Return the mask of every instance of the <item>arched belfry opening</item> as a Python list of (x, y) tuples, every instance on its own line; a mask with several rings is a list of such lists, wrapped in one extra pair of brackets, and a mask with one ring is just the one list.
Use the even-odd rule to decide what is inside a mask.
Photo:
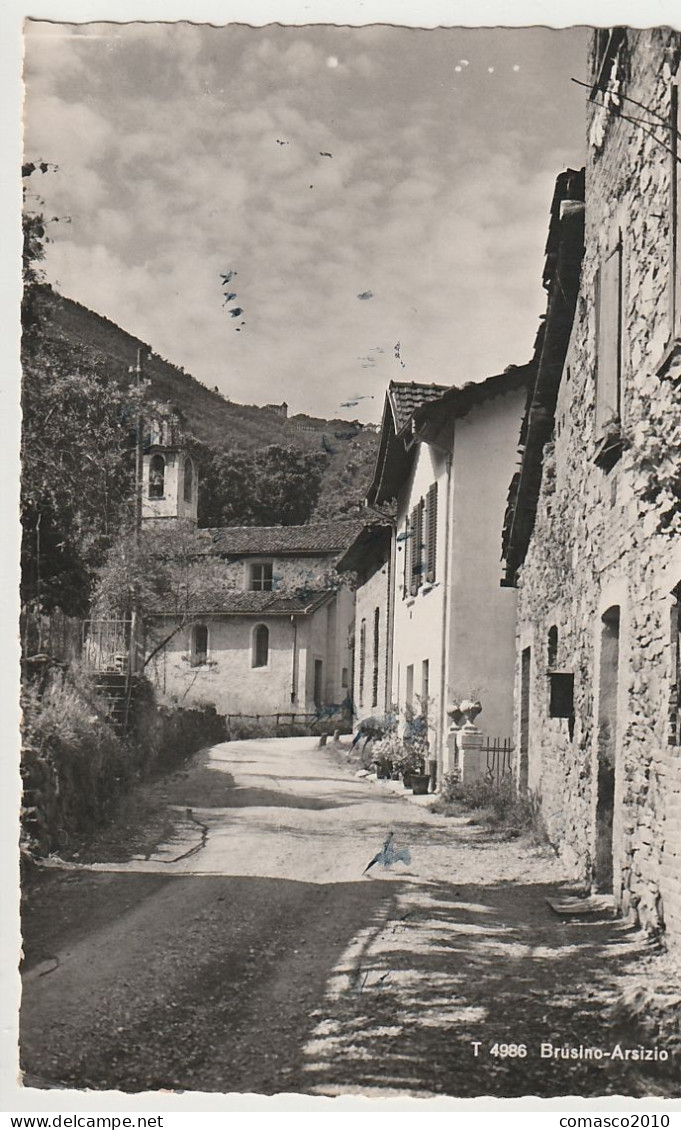
[(197, 523), (198, 497), (198, 470), (195, 460), (186, 449), (185, 438), (179, 415), (175, 413), (169, 418), (158, 421), (151, 421), (147, 423), (142, 463), (142, 482), (140, 487), (142, 503), (142, 518), (145, 524), (152, 520), (183, 519)]
[(163, 499), (165, 491), (165, 459), (163, 455), (159, 453), (155, 453), (150, 459), (149, 465), (148, 488), (148, 495), (149, 499)]

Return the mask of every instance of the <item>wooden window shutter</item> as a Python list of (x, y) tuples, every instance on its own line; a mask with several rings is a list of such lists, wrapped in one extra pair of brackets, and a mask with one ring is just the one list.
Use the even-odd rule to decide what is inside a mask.
[(366, 656), (366, 620), (362, 619), (360, 627), (360, 641), (359, 674), (359, 705), (363, 707), (365, 678)]
[(408, 516), (405, 521), (404, 541), (403, 545), (404, 549), (404, 562), (403, 585), (403, 598), (407, 597), (410, 591), (411, 575), (411, 523)]
[(410, 595), (416, 595), (422, 582), (423, 531), (423, 504), (421, 500), (412, 510), (410, 526), (410, 547), (411, 551), (410, 566)]
[(617, 245), (602, 264), (598, 277), (597, 296), (596, 421), (599, 427), (620, 416), (621, 349), (622, 325), (622, 245), (620, 237)]
[(433, 583), (436, 578), (437, 525), (437, 483), (433, 483), (428, 492), (426, 503), (426, 579), (427, 583)]

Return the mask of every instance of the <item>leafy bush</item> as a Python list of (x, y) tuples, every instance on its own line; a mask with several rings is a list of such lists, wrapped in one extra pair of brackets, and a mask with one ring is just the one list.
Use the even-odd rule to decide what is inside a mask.
[(483, 779), (468, 783), (461, 783), (457, 772), (447, 773), (443, 778), (440, 803), (446, 806), (457, 806), (469, 810), (485, 810), (487, 820), (492, 826), (501, 827), (510, 834), (519, 835), (528, 830), (541, 831), (536, 806), (530, 797), (519, 795), (512, 777), (504, 778), (499, 784)]
[(136, 762), (133, 749), (121, 740), (107, 721), (100, 701), (74, 682), (64, 672), (55, 672), (50, 678), (42, 694), (30, 686), (23, 696), (23, 729), (24, 751), (22, 766), (25, 790), (24, 803), (24, 826), (33, 840), (44, 850), (49, 850), (59, 842), (61, 834), (90, 829), (110, 814), (117, 796), (135, 776)]
[(263, 739), (281, 736), (280, 731), (277, 727), (275, 720), (259, 719), (245, 717), (241, 718), (229, 718), (227, 725), (227, 741), (237, 741), (262, 738)]
[(22, 822), (25, 846), (40, 855), (62, 846), (72, 836), (90, 832), (113, 817), (120, 797), (136, 779), (172, 768), (205, 745), (226, 738), (225, 723), (212, 706), (186, 710), (178, 706), (157, 705), (151, 687), (142, 681), (133, 706), (130, 733), (122, 738), (108, 720), (109, 703), (94, 692), (90, 678), (76, 666), (68, 671), (54, 671), (43, 683), (27, 685), (22, 698), (23, 722), (22, 776), (24, 783)]

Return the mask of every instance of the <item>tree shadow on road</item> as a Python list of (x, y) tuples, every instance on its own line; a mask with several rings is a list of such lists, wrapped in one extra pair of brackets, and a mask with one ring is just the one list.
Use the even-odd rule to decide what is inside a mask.
[[(272, 1093), (298, 1090), (304, 1049), (327, 991), (349, 946), (359, 953), (394, 914), (397, 884), (309, 883), (277, 879), (218, 877), (159, 878), (145, 875), (81, 873), (77, 885), (55, 879), (52, 897), (45, 883), (42, 899), (69, 903), (65, 914), (51, 918), (47, 905), (27, 916), (23, 924), (34, 967), (25, 975), (21, 1015), (21, 1061), (28, 1086), (122, 1090), (183, 1090)], [(49, 969), (33, 963), (49, 956)]]
[[(583, 1058), (585, 1047), (611, 1053), (619, 1038), (624, 1046), (638, 1046), (635, 1033), (613, 1033), (603, 1013), (617, 996), (617, 978), (640, 957), (640, 938), (622, 922), (611, 919), (563, 921), (544, 902), (556, 887), (546, 884), (457, 885), (436, 882), (404, 889), (400, 897), (401, 913), (362, 958), (362, 994), (329, 992), (314, 1035), (306, 1050), (304, 1090), (322, 1094), (399, 1092), (498, 1097), (614, 1094), (642, 1095), (660, 1086), (669, 1094), (680, 1094), (679, 1085), (659, 1082), (666, 1071), (658, 1065)], [(542, 1054), (542, 1046), (574, 1049), (569, 1059)], [(514, 1054), (493, 1054), (495, 1044), (515, 1045)]]

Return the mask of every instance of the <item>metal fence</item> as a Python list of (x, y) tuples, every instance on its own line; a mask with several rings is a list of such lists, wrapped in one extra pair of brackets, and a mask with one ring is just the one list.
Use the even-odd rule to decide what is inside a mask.
[(131, 620), (122, 618), (88, 620), (82, 621), (82, 657), (85, 666), (94, 671), (125, 672), (127, 668), (131, 629)]
[(341, 711), (328, 712), (323, 709), (313, 712), (283, 712), (264, 714), (255, 714), (233, 713), (226, 715), (227, 724), (237, 726), (242, 723), (267, 726), (271, 726), (276, 729), (280, 728), (297, 726), (310, 728), (324, 724), (330, 731), (337, 729), (350, 732), (349, 716)]
[(498, 786), (506, 779), (512, 777), (512, 758), (514, 746), (511, 738), (492, 738), (486, 737), (480, 751), (486, 756), (486, 766), (485, 777), (489, 784)]

